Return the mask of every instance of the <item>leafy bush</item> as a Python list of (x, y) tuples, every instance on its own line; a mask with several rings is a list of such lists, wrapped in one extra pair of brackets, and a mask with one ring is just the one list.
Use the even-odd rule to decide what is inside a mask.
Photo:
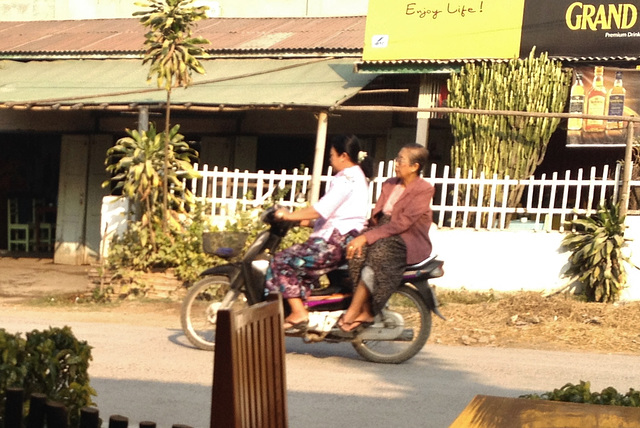
[(588, 301), (603, 302), (613, 302), (617, 300), (622, 289), (626, 283), (627, 277), (624, 262), (629, 262), (628, 258), (623, 254), (622, 250), (625, 245), (624, 232), (626, 227), (624, 223), (625, 217), (620, 215), (619, 204), (602, 204), (594, 215), (570, 221), (575, 231), (568, 234), (562, 241), (562, 248), (572, 252), (569, 258), (570, 267), (563, 275), (579, 280), (585, 285), (585, 293)]
[(590, 391), (590, 382), (580, 381), (579, 385), (568, 383), (559, 389), (555, 389), (551, 392), (547, 392), (540, 395), (536, 394), (530, 394), (519, 396), (522, 398), (581, 403), (622, 406), (631, 407), (640, 407), (640, 391), (637, 391), (632, 388), (625, 394), (620, 394), (615, 388), (611, 387), (605, 388), (599, 393)]
[(3, 427), (2, 419), (4, 415), (5, 396), (7, 388), (20, 387), (24, 384), (27, 372), (27, 368), (25, 364), (26, 359), (25, 340), (18, 334), (11, 334), (0, 328), (0, 423), (0, 427)]
[(148, 272), (153, 270), (174, 268), (177, 278), (185, 282), (190, 282), (196, 279), (199, 273), (206, 268), (222, 263), (222, 259), (202, 252), (202, 233), (207, 228), (203, 219), (202, 211), (198, 206), (188, 222), (184, 222), (179, 229), (171, 227), (168, 234), (161, 233), (161, 225), (156, 222), (154, 231), (156, 246), (151, 243), (148, 229), (137, 222), (131, 223), (127, 231), (120, 237), (116, 237), (110, 247), (106, 267), (113, 271), (112, 279), (116, 279), (134, 284), (133, 289), (138, 288), (141, 284), (136, 285), (136, 272)]
[[(233, 222), (227, 222), (224, 229), (226, 231), (241, 231), (248, 232), (249, 236), (246, 243), (245, 250), (255, 239), (259, 233), (267, 229), (267, 225), (259, 221), (259, 215), (266, 207), (250, 211), (238, 212)], [(289, 247), (294, 244), (306, 241), (310, 235), (311, 229), (306, 227), (294, 226), (283, 239), (280, 245), (281, 250)]]
[[(196, 280), (199, 274), (206, 269), (228, 262), (222, 258), (204, 253), (202, 247), (202, 237), (204, 231), (216, 231), (217, 228), (208, 224), (202, 209), (199, 205), (193, 212), (188, 214), (189, 220), (185, 222), (181, 230), (170, 229), (167, 235), (160, 233), (160, 225), (156, 225), (156, 247), (149, 242), (148, 230), (137, 222), (131, 223), (127, 231), (120, 237), (116, 237), (110, 247), (106, 265), (107, 270), (111, 271), (111, 279), (119, 282), (123, 287), (119, 292), (136, 295), (145, 293), (146, 285), (139, 280), (140, 273), (158, 270), (174, 269), (177, 278), (188, 285)], [(259, 220), (259, 215), (268, 205), (249, 211), (238, 210), (232, 221), (227, 221), (224, 231), (241, 231), (250, 233), (245, 245), (245, 250), (267, 226)], [(296, 243), (306, 241), (311, 229), (303, 227), (294, 227), (282, 241), (281, 248), (286, 248)]]
[(78, 426), (81, 408), (94, 405), (91, 397), (97, 394), (90, 385), (88, 372), (89, 362), (91, 358), (91, 347), (84, 341), (77, 340), (68, 326), (62, 328), (52, 328), (42, 331), (35, 330), (26, 334), (26, 340), (21, 338), (19, 334), (12, 335), (0, 328), (0, 428), (4, 427), (3, 419), (6, 388), (19, 387), (25, 391), (25, 407), (32, 393), (43, 393), (50, 399), (64, 404), (68, 411), (70, 426)]

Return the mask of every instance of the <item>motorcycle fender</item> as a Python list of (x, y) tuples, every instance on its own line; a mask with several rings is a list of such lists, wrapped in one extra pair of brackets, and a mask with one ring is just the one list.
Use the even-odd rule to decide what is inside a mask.
[(236, 284), (236, 279), (240, 276), (241, 272), (240, 267), (232, 264), (225, 264), (210, 268), (200, 273), (200, 277), (209, 276), (225, 276), (229, 278), (230, 284)]
[(429, 309), (435, 314), (442, 319), (446, 321), (446, 319), (439, 310), (439, 306), (435, 292), (431, 286), (430, 287), (427, 281), (419, 281), (421, 282), (411, 283), (420, 294)]

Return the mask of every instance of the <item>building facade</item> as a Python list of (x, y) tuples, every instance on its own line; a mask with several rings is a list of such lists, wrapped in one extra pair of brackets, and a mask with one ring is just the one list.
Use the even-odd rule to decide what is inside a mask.
[[(209, 6), (209, 17), (319, 17), (367, 15), (368, 0), (352, 0), (348, 1), (334, 0), (196, 0), (193, 4)], [(133, 0), (7, 0), (0, 2), (0, 15), (2, 21), (61, 20), (109, 19), (131, 18), (134, 12), (140, 10)]]

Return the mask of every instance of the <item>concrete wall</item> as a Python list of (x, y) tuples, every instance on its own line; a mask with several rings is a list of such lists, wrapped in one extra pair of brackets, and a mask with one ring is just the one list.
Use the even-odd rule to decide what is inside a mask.
[[(209, 6), (209, 17), (293, 17), (316, 16), (343, 16), (366, 15), (368, 7), (368, 0), (207, 0), (196, 0), (193, 4)], [(133, 13), (142, 10), (133, 0), (2, 0), (0, 4), (0, 15), (3, 21), (48, 20), (111, 19), (116, 18), (131, 18)]]
[(140, 10), (132, 0), (5, 0), (0, 3), (0, 15), (3, 21), (52, 20), (100, 19), (123, 18), (130, 18), (134, 10)]
[[(566, 284), (566, 278), (561, 277), (566, 268), (570, 253), (560, 253), (560, 244), (565, 234), (557, 232), (527, 231), (483, 231), (440, 229), (434, 228), (431, 232), (435, 252), (444, 263), (445, 276), (432, 281), (436, 287), (444, 289), (459, 289), (463, 287), (467, 290), (485, 292), (492, 290), (498, 292), (521, 291), (534, 291), (545, 293), (559, 289)], [(632, 261), (640, 264), (640, 217), (627, 217), (628, 228), (624, 236), (631, 239), (628, 249)], [(622, 300), (640, 300), (640, 270), (627, 265), (628, 287), (622, 294)]]
[[(629, 240), (627, 243), (628, 257), (629, 255), (632, 263), (640, 267), (640, 216), (628, 216), (626, 219), (626, 223), (628, 227), (625, 233), (625, 238)], [(633, 266), (628, 265), (627, 270), (628, 278), (627, 282), (629, 287), (623, 292), (622, 297), (623, 300), (640, 300), (640, 269)]]

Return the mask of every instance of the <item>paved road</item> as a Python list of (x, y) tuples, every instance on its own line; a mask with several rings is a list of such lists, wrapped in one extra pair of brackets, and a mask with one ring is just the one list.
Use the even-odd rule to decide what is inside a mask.
[[(612, 385), (622, 393), (631, 388), (640, 389), (640, 356), (625, 356), (488, 348), (454, 347), (427, 344), (423, 351), (407, 363), (400, 365), (380, 365), (362, 361), (349, 345), (316, 344), (306, 345), (296, 339), (287, 339), (287, 376), (290, 424), (291, 428), (362, 427), (447, 427), (476, 394), (516, 397), (525, 393), (549, 391), (569, 382), (591, 381), (593, 392)], [(198, 427), (208, 427), (212, 372), (213, 354), (191, 348), (176, 324), (168, 326), (129, 325), (117, 323), (73, 321), (59, 313), (23, 311), (4, 311), (0, 316), (0, 326), (11, 332), (22, 332), (69, 324), (77, 337), (93, 346), (93, 360), (90, 365), (91, 385), (99, 392), (95, 400), (104, 420), (115, 413), (129, 417), (131, 427), (143, 420), (155, 420), (160, 428), (167, 428), (176, 422)]]

